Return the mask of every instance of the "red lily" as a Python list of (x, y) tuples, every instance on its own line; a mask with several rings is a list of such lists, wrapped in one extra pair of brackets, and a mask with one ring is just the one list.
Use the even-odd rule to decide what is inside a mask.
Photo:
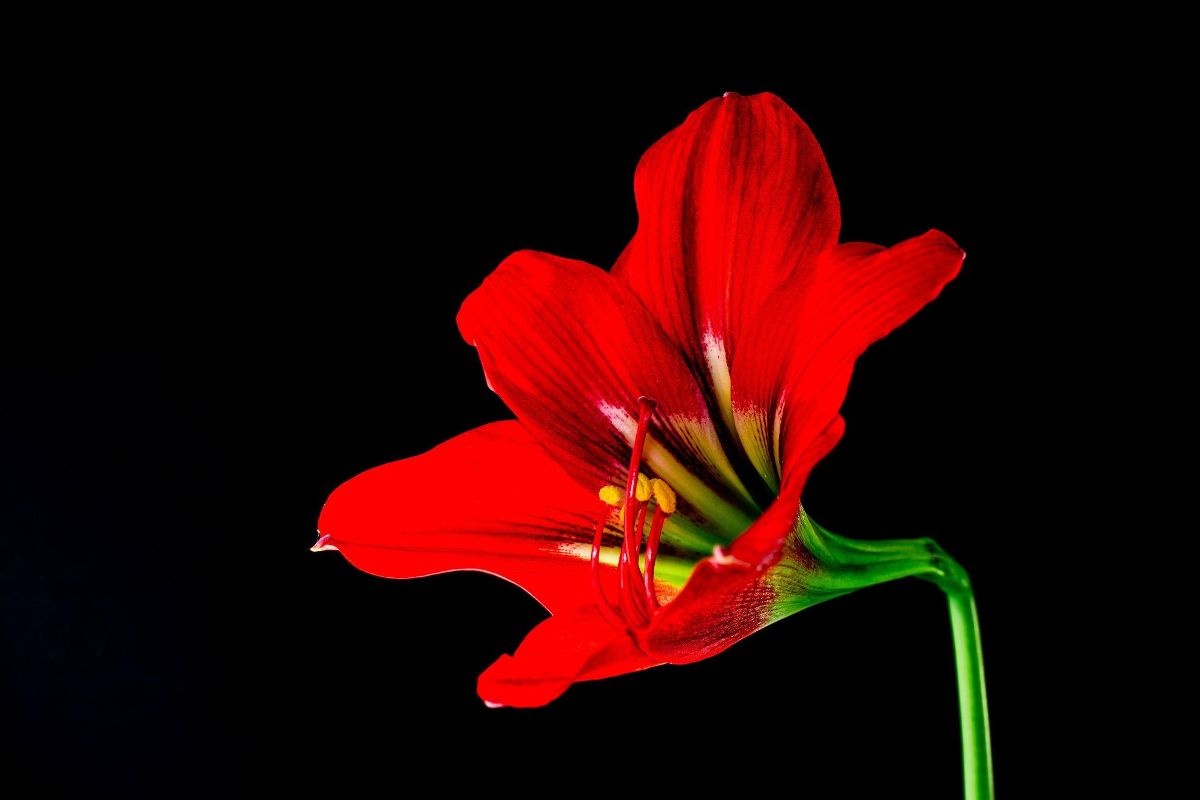
[(464, 433), (423, 455), (371, 469), (338, 487), (321, 512), (316, 550), (337, 549), (358, 568), (384, 577), (405, 578), (464, 569), (490, 572), (522, 586), (551, 612), (511, 656), (503, 655), (479, 677), (478, 692), (488, 705), (537, 706), (554, 700), (574, 682), (710, 657), (759, 629), (809, 605), (870, 583), (910, 574), (949, 574), (943, 555), (929, 542), (853, 543), (817, 528), (800, 507), (801, 492), (811, 468), (836, 445), (845, 427), (839, 412), (857, 356), (935, 297), (958, 272), (964, 253), (937, 230), (888, 248), (862, 243), (838, 244), (839, 205), (830, 173), (812, 132), (778, 97), (729, 95), (708, 102), (646, 153), (635, 175), (640, 228), (611, 271), (546, 254), (520, 251), (505, 260), (464, 303), (457, 319), (464, 338), (478, 349), (489, 384), (518, 417)]

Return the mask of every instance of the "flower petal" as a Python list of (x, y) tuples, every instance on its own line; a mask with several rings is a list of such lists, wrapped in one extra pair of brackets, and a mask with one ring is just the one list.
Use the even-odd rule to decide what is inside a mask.
[[(672, 485), (681, 499), (681, 513), (673, 516), (664, 540), (689, 545), (707, 554), (714, 543), (730, 540), (748, 526), (756, 509), (729, 462), (703, 396), (695, 380), (656, 322), (624, 284), (592, 265), (525, 250), (508, 257), (464, 303), (457, 319), (465, 340), (477, 347), (489, 384), (545, 448), (583, 486), (623, 485), (638, 418), (638, 398), (647, 395), (659, 403), (650, 425), (644, 461), (652, 472)], [(691, 519), (691, 533), (682, 530)]]
[(573, 682), (605, 678), (654, 666), (658, 663), (641, 650), (629, 633), (608, 623), (592, 608), (584, 608), (565, 614), (557, 614), (543, 621), (529, 633), (513, 656), (503, 655), (479, 676), (478, 695), (490, 706), (534, 707), (547, 704), (561, 695)]
[[(596, 496), (575, 483), (517, 421), (495, 422), (459, 435), (424, 454), (376, 467), (348, 480), (333, 492), (321, 512), (318, 526), (321, 537), (315, 549), (337, 549), (357, 568), (382, 577), (409, 578), (456, 570), (476, 570), (495, 574), (522, 587), (552, 612), (594, 602), (589, 556), (594, 526), (606, 509)], [(611, 596), (616, 596), (616, 569), (605, 565), (601, 571)]]
[(812, 264), (819, 253), (835, 244), (841, 220), (835, 188), (819, 145), (809, 129), (780, 98), (766, 93), (748, 97), (729, 94), (702, 105), (680, 126), (650, 148), (640, 162), (634, 179), (640, 227), (612, 271), (627, 281), (687, 357), (697, 374), (710, 376), (715, 404), (728, 416), (730, 403), (729, 374), (741, 336), (754, 319), (770, 309), (776, 289)]
[(660, 610), (648, 630), (641, 635), (643, 649), (662, 661), (672, 663), (688, 663), (712, 656), (774, 621), (772, 614), (777, 597), (773, 579), (773, 570), (793, 536), (800, 511), (798, 494), (778, 497), (757, 521), (726, 551), (720, 550), (696, 566), (684, 588), (674, 600)]
[(856, 359), (870, 344), (891, 332), (937, 296), (943, 286), (958, 274), (964, 252), (944, 233), (932, 231), (887, 249), (863, 243), (843, 244), (821, 255), (812, 273), (793, 281), (780, 291), (777, 299), (789, 313), (762, 315), (748, 333), (732, 373), (732, 394), (735, 425), (745, 451), (763, 479), (775, 489), (785, 480), (798, 495), (813, 463), (814, 443), (828, 451), (837, 440), (828, 437), (835, 423), (840, 436), (839, 413)]

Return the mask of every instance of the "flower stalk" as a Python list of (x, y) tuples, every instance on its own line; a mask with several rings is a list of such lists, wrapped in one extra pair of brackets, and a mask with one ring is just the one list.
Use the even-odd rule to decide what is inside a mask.
[(954, 647), (963, 753), (964, 800), (991, 800), (994, 796), (989, 725), (980, 633), (973, 589), (965, 569), (930, 538), (870, 541), (852, 539), (821, 529), (802, 512), (798, 524), (799, 539), (817, 559), (818, 567), (798, 578), (807, 581), (813, 593), (806, 606), (861, 588), (907, 577), (917, 577), (936, 584), (947, 596)]
[(931, 578), (947, 595), (951, 619), (955, 653), (963, 747), (965, 800), (991, 800), (993, 796), (993, 785), (989, 723), (978, 618), (973, 590), (965, 572), (956, 562), (947, 557), (948, 575), (953, 576), (953, 580)]

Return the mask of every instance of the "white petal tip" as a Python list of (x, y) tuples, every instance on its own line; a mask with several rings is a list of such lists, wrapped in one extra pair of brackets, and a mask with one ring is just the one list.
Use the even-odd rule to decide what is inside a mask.
[(495, 703), (487, 700), (483, 700), (484, 705), (488, 708), (491, 709), (501, 708), (505, 707), (504, 704), (499, 703)]
[(749, 567), (750, 563), (734, 556), (719, 545), (714, 547), (713, 554), (709, 559), (715, 564), (721, 566), (730, 566), (732, 565), (744, 567)]
[(321, 536), (310, 549), (311, 552), (336, 551), (339, 549), (331, 542), (332, 537), (327, 534)]

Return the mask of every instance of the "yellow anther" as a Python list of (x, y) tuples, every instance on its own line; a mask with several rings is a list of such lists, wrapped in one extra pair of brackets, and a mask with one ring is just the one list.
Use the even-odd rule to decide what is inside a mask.
[(672, 514), (676, 509), (677, 501), (677, 497), (674, 491), (665, 481), (655, 478), (650, 481), (650, 485), (655, 499), (658, 505), (665, 514)]
[(610, 485), (605, 485), (599, 491), (599, 498), (605, 503), (611, 506), (618, 506), (624, 496), (624, 492), (616, 486)]
[(635, 497), (638, 502), (645, 502), (649, 500), (652, 494), (651, 485), (651, 481), (644, 475), (640, 473), (637, 476), (635, 492)]

